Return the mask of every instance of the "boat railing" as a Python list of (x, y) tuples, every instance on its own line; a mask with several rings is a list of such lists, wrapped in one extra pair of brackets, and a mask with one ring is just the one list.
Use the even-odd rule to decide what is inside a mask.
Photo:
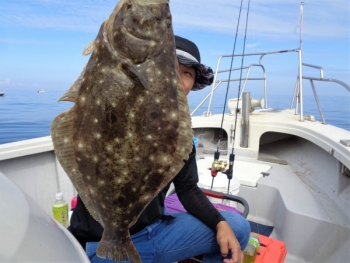
[[(263, 80), (264, 82), (264, 90), (266, 90), (266, 73), (265, 69), (263, 65), (255, 64), (251, 64), (251, 65), (243, 67), (241, 68), (244, 69), (248, 69), (245, 77), (244, 80), (242, 91), (241, 90), (240, 97), (241, 97), (245, 87), (248, 80)], [(199, 109), (208, 98), (210, 98), (210, 100), (207, 114), (210, 114), (210, 109), (212, 98), (214, 92), (222, 83), (226, 83), (230, 81), (238, 81), (241, 79), (239, 78), (231, 78), (230, 80), (226, 79), (215, 80), (213, 83), (212, 90), (207, 95), (198, 105), (193, 111), (191, 114), (192, 115)], [(257, 78), (251, 78), (249, 77), (250, 73), (250, 71), (252, 67), (261, 67), (263, 71), (263, 77)], [(218, 73), (225, 73), (230, 71), (230, 69), (226, 69), (228, 70), (218, 70), (215, 74), (215, 79)], [(232, 68), (231, 71), (236, 71), (242, 69), (240, 68)]]
[[(241, 98), (248, 80), (264, 80), (264, 92), (265, 108), (267, 108), (268, 103), (267, 96), (266, 73), (265, 68), (262, 63), (262, 60), (266, 55), (279, 54), (291, 52), (298, 52), (298, 71), (297, 78), (292, 99), (291, 108), (292, 110), (295, 100), (295, 114), (298, 114), (298, 109), (300, 109), (299, 118), (300, 121), (304, 121), (303, 100), (303, 85), (302, 80), (305, 79), (310, 81), (317, 106), (322, 119), (322, 123), (326, 124), (326, 123), (320, 104), (314, 83), (314, 81), (333, 82), (340, 84), (350, 92), (350, 87), (343, 82), (335, 79), (324, 78), (323, 69), (322, 67), (310, 64), (303, 63), (302, 59), (303, 25), (303, 20), (304, 16), (303, 13), (304, 3), (302, 2), (300, 6), (300, 43), (299, 48), (295, 49), (274, 51), (261, 53), (239, 54), (224, 55), (219, 58), (217, 64), (212, 87), (211, 91), (193, 111), (191, 115), (193, 115), (209, 97), (208, 110), (203, 115), (207, 117), (211, 114), (210, 110), (214, 92), (222, 82), (240, 81), (244, 81), (242, 90), (239, 94), (239, 99)], [(219, 70), (220, 65), (223, 58), (229, 58), (233, 59), (234, 57), (243, 56), (243, 57), (250, 56), (260, 56), (259, 63), (243, 67), (224, 70)], [(230, 72), (231, 71), (242, 70), (248, 68), (245, 78), (231, 79), (218, 80), (218, 74)], [(320, 70), (320, 78), (305, 76), (303, 74), (303, 66), (308, 67), (315, 68)], [(250, 78), (250, 71), (252, 67), (261, 67), (264, 76), (260, 78)]]
[[(207, 94), (205, 98), (198, 104), (196, 108), (192, 111), (191, 116), (193, 116), (202, 105), (209, 99), (208, 110), (203, 115), (208, 117), (211, 113), (210, 112), (212, 100), (214, 93), (219, 86), (223, 83), (238, 81), (243, 81), (242, 88), (239, 94), (239, 98), (241, 98), (246, 86), (248, 81), (257, 81), (255, 80), (263, 81), (264, 98), (265, 102), (264, 108), (268, 108), (267, 85), (267, 79), (265, 66), (262, 63), (262, 59), (267, 55), (279, 54), (283, 53), (294, 52), (298, 52), (298, 49), (290, 49), (288, 50), (280, 50), (268, 52), (253, 53), (243, 54), (227, 55), (223, 55), (219, 57), (214, 75), (214, 78), (211, 91)], [(240, 57), (242, 56), (259, 56), (259, 63), (253, 63), (247, 66), (240, 67), (236, 68), (226, 69), (220, 69), (223, 59), (228, 58), (232, 59), (232, 57)], [(244, 78), (232, 78), (228, 79), (228, 77), (220, 79), (222, 75), (231, 71), (238, 71), (246, 69), (247, 71)], [(262, 72), (262, 77), (250, 77), (251, 71), (253, 67), (261, 68)]]
[[(319, 69), (320, 73), (320, 77), (318, 78), (316, 77), (302, 76), (302, 79), (309, 80), (312, 88), (313, 93), (316, 103), (322, 122), (322, 124), (327, 124), (321, 107), (314, 83), (314, 81), (331, 82), (337, 83), (344, 87), (350, 92), (350, 86), (343, 82), (336, 79), (326, 78), (324, 78), (324, 71), (322, 67), (315, 65), (304, 63), (302, 63), (302, 66), (304, 66), (312, 68)], [(298, 75), (291, 104), (290, 109), (296, 108), (295, 109), (295, 114), (298, 114), (298, 99), (300, 99), (299, 77)], [(301, 104), (300, 107), (300, 112), (301, 118), (303, 113), (303, 108)], [(295, 102), (295, 107), (294, 105)]]

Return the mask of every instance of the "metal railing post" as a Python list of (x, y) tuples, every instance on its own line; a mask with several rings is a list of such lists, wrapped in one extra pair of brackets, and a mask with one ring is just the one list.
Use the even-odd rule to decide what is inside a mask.
[(246, 148), (248, 147), (249, 131), (249, 124), (250, 104), (250, 92), (244, 92), (242, 96), (242, 110), (241, 129), (240, 147)]

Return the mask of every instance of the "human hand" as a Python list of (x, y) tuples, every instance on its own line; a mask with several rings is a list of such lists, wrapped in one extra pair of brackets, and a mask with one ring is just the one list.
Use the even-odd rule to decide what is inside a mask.
[(229, 254), (229, 250), (232, 254), (231, 258), (225, 258), (223, 262), (226, 263), (243, 263), (243, 254), (241, 250), (240, 245), (236, 237), (231, 228), (226, 221), (222, 221), (218, 223), (216, 228), (217, 232), (217, 241), (220, 247), (220, 251), (223, 257), (225, 257)]

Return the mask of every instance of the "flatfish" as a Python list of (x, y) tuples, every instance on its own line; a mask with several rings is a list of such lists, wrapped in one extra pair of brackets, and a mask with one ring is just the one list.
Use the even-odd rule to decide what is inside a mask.
[(192, 137), (191, 120), (187, 100), (179, 81), (169, 0), (122, 0), (117, 5), (107, 21), (103, 23), (95, 40), (84, 50), (83, 54), (91, 54), (88, 62), (78, 79), (59, 100), (75, 102), (73, 107), (57, 116), (51, 126), (51, 134), (57, 158), (72, 182), (90, 213), (105, 228), (97, 250), (97, 256), (123, 262), (129, 258), (132, 263), (142, 262), (130, 238), (129, 229), (137, 220), (143, 210), (149, 203), (174, 177), (182, 167), (192, 148)]

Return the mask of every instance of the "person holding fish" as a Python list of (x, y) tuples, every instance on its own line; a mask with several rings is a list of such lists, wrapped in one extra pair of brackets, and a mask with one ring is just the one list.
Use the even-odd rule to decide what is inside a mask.
[[(248, 241), (250, 233), (250, 227), (248, 221), (238, 214), (231, 212), (219, 212), (212, 204), (197, 185), (198, 181), (198, 176), (195, 156), (196, 152), (194, 145), (192, 151), (181, 170), (175, 177), (146, 207), (136, 222), (129, 230), (132, 241), (140, 256), (142, 262), (175, 262), (199, 255), (204, 255), (203, 263), (225, 262), (230, 263), (243, 263), (243, 251)], [(192, 41), (175, 35), (176, 54), (179, 64), (179, 78), (186, 96), (192, 90), (199, 90), (213, 83), (213, 73), (212, 69), (200, 63), (200, 54), (197, 46)], [(82, 200), (78, 195), (78, 203), (72, 215), (70, 229), (72, 233), (85, 248), (89, 259), (94, 263), (107, 263), (115, 261), (100, 258), (96, 254), (97, 247), (102, 236), (103, 228), (98, 222), (94, 220), (84, 205)], [(174, 184), (176, 192), (182, 204), (188, 213), (167, 214), (164, 201), (171, 182)]]

